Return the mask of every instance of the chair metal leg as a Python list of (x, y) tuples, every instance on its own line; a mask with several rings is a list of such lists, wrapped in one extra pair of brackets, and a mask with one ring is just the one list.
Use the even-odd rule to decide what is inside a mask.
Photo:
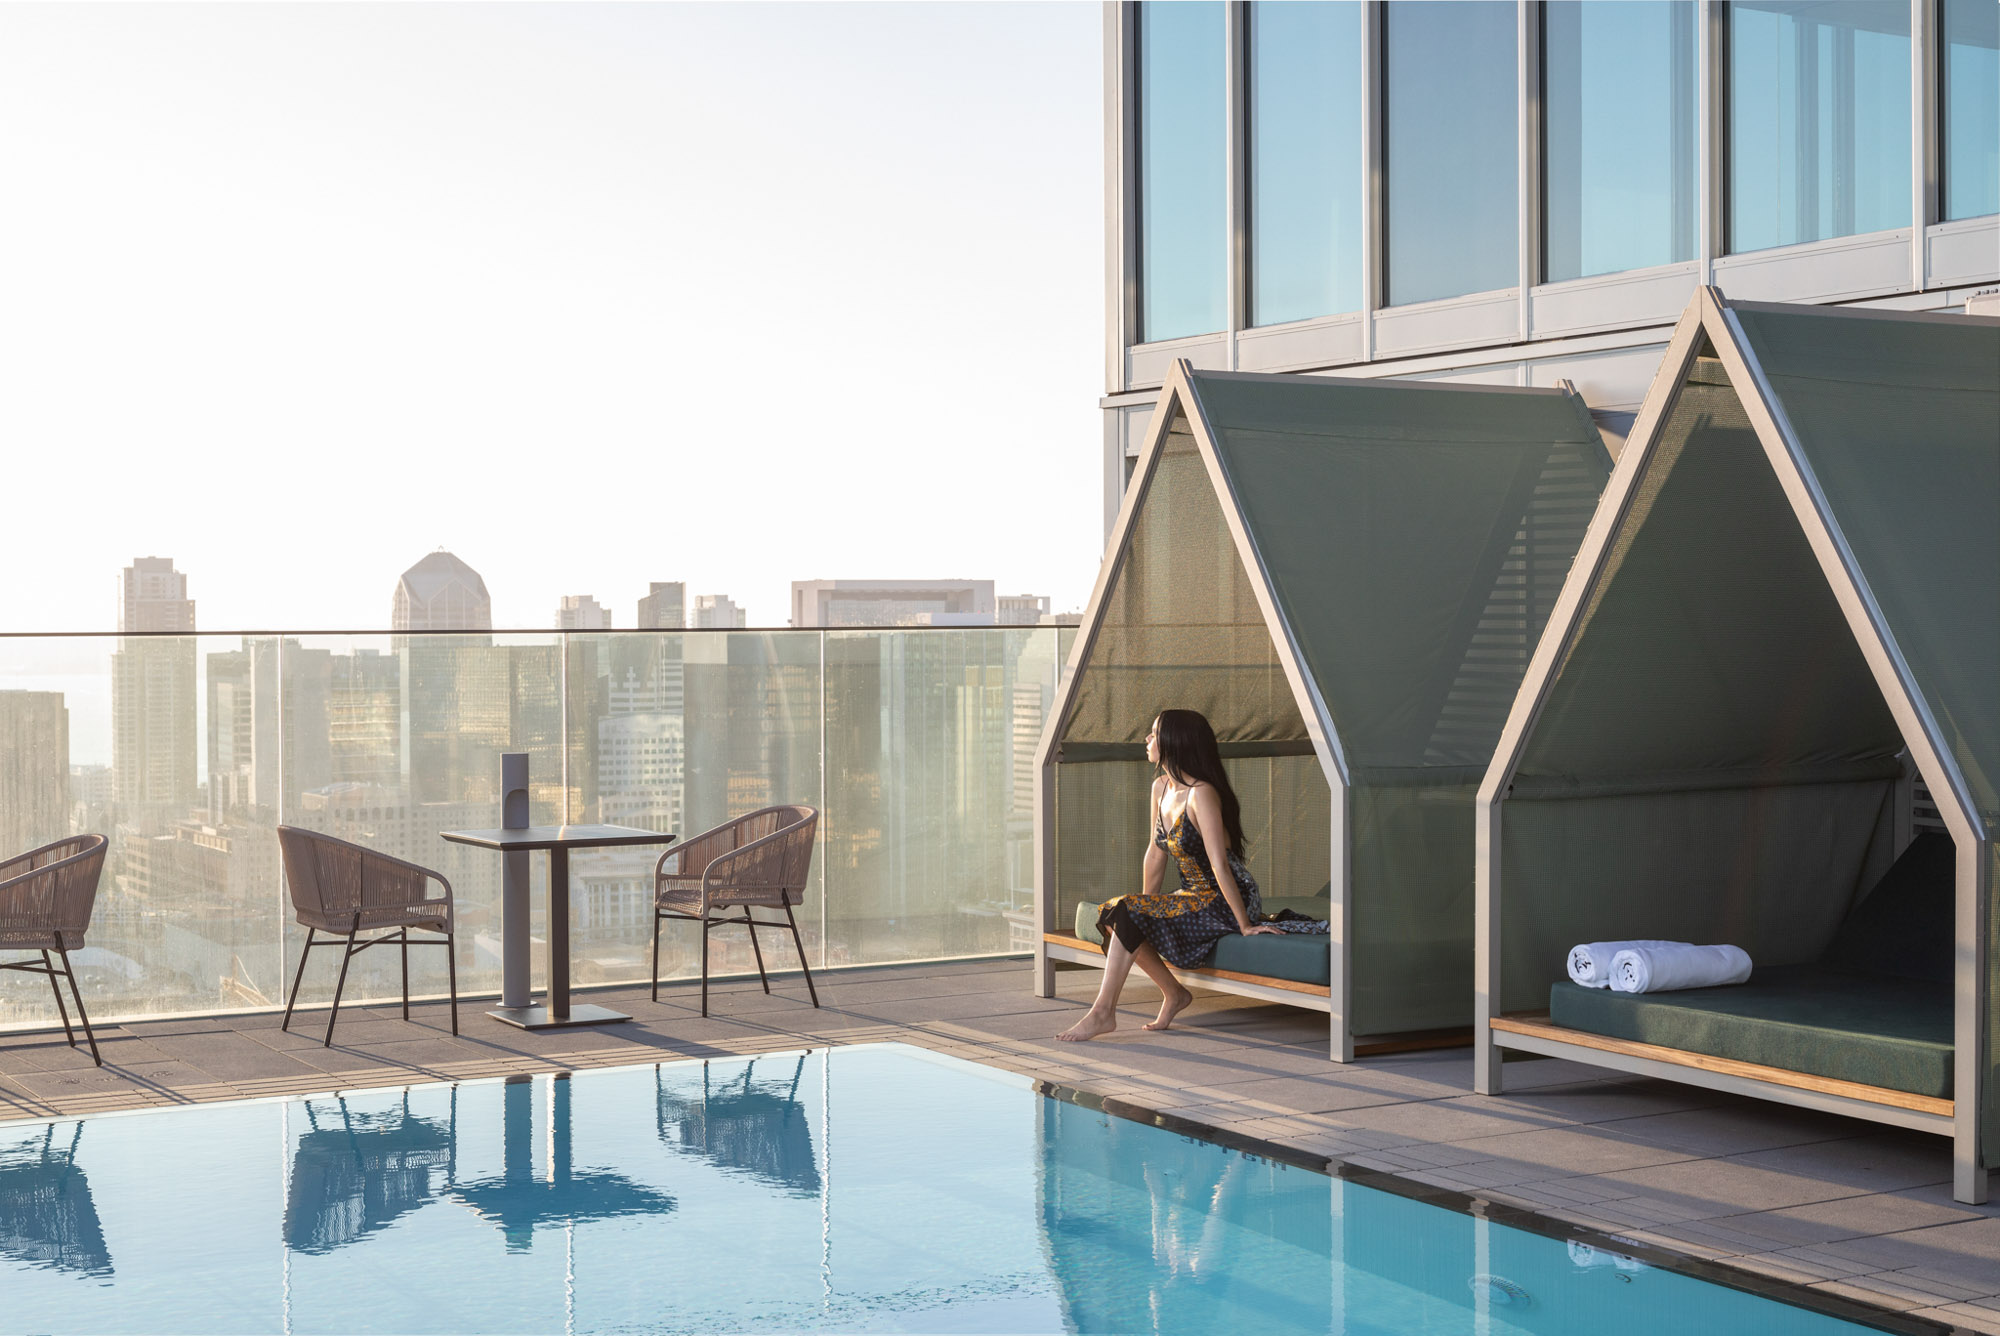
[(406, 924), (400, 931), (400, 946), (402, 981), (402, 1019), (407, 1022), (410, 1018), (409, 1013), (409, 985), (408, 928)]
[(809, 995), (815, 1010), (819, 1007), (815, 988), (805, 954), (802, 939), (791, 904), (787, 901), (785, 905), (787, 917), (799, 956), (802, 971), (808, 985)]
[(287, 1030), (291, 1019), (308, 957), (313, 945), (314, 929), (309, 926), (307, 939), (301, 952), (297, 969), (281, 1025), (281, 1031)]
[(445, 941), (447, 950), (448, 975), (451, 1003), (452, 1034), (456, 1037), (459, 1033), (458, 1002), (456, 991), (455, 952), (455, 926), (454, 930), (446, 932)]
[(330, 1048), (332, 1036), (348, 968), (355, 951), (354, 941), (358, 926), (358, 913), (355, 917), (355, 926), (350, 929), (344, 951), (338, 980), (330, 1011), (328, 1025), (323, 1046)]
[(44, 949), (40, 952), (44, 969), (49, 977), (69, 1046), (75, 1047), (74, 1033), (71, 1026), (57, 973), (48, 951)]
[(658, 999), (659, 941), (661, 917), (656, 907), (652, 922), (652, 959), (651, 982), (651, 1000), (656, 1003)]
[(750, 910), (746, 906), (744, 923), (748, 929), (753, 948), (753, 952), (759, 971), (764, 993), (769, 996), (770, 987), (755, 929), (755, 923)]
[(57, 952), (61, 957), (64, 974), (68, 977), (73, 998), (76, 1004), (78, 1019), (84, 1030), (93, 1058), (94, 1064), (102, 1067), (102, 1058), (94, 1038), (94, 1033), (90, 1025), (80, 991), (63, 944), (61, 934), (56, 933)]

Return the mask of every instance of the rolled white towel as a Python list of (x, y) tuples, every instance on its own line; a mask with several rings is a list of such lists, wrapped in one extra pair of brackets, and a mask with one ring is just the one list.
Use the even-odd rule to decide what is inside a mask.
[(1620, 950), (1612, 960), (1612, 989), (1629, 994), (1740, 984), (1752, 975), (1752, 959), (1740, 948), (1730, 945), (1696, 945), (1685, 943), (1659, 943)]
[(1612, 988), (1611, 972), (1614, 959), (1619, 951), (1632, 948), (1670, 946), (1671, 942), (1648, 939), (1628, 940), (1579, 944), (1571, 948), (1567, 960), (1567, 969), (1570, 978), (1581, 987)]

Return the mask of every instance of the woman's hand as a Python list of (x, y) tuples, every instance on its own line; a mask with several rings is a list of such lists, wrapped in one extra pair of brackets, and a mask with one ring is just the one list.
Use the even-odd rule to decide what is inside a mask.
[(1276, 934), (1283, 935), (1282, 929), (1268, 924), (1252, 924), (1238, 929), (1242, 935)]

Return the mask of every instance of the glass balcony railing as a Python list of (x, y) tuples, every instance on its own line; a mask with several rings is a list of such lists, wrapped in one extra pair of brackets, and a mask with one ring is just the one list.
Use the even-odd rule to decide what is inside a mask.
[[(0, 637), (0, 857), (87, 830), (112, 840), (86, 947), (72, 954), (93, 1018), (138, 1018), (281, 1006), (303, 940), (284, 888), (276, 826), (306, 826), (428, 866), (451, 880), (459, 914), (457, 965), (462, 995), (498, 992), (500, 860), (495, 854), (442, 841), (442, 830), (498, 826), (500, 754), (527, 751), (535, 822), (608, 822), (690, 834), (769, 803), (804, 802), (822, 811), (811, 889), (797, 914), (814, 968), (1007, 953), (1031, 944), (1033, 755), (1074, 630), (1068, 627), (765, 631), (33, 636)], [(643, 980), (649, 964), (654, 849), (583, 851), (571, 856), (572, 978), (580, 986)], [(46, 980), (0, 972), (0, 1027), (54, 1023)], [(355, 957), (345, 997), (361, 1002), (400, 994), (397, 955), (383, 950)], [(698, 970), (698, 933), (671, 923), (662, 932), (662, 978)], [(718, 972), (754, 970), (746, 934), (715, 934)], [(300, 1001), (325, 1003), (337, 954), (314, 953)], [(436, 952), (413, 953), (413, 992), (443, 992)], [(533, 859), (537, 987), (541, 983), (545, 860)]]

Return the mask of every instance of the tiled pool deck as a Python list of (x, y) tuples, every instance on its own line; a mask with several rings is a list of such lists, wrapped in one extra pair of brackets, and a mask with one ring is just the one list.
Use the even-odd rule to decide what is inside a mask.
[(1966, 1207), (1951, 1201), (1949, 1147), (1943, 1139), (1550, 1060), (1509, 1065), (1509, 1096), (1472, 1096), (1469, 1049), (1373, 1058), (1344, 1068), (1328, 1062), (1323, 1016), (1205, 994), (1168, 1035), (1141, 1030), (1155, 995), (1135, 983), (1116, 1034), (1080, 1047), (1053, 1041), (1095, 989), (1096, 971), (1065, 972), (1058, 999), (1033, 998), (1025, 960), (989, 960), (848, 971), (820, 976), (823, 1010), (810, 1009), (797, 974), (778, 976), (768, 998), (753, 979), (716, 985), (706, 1020), (692, 984), (665, 986), (656, 1005), (642, 987), (592, 992), (587, 999), (634, 1014), (630, 1025), (528, 1034), (487, 1018), (485, 1002), (461, 1005), (462, 1036), (451, 1038), (442, 1004), (423, 1004), (403, 1023), (394, 1005), (343, 1009), (332, 1050), (320, 1047), (324, 1010), (281, 1032), (275, 1014), (102, 1026), (103, 1070), (64, 1044), (61, 1032), (0, 1036), (0, 1119), (746, 1053), (842, 1042), (898, 1040), (1025, 1073), (1147, 1109), (1376, 1170), (1977, 1332), (2000, 1333), (2000, 1205)]

